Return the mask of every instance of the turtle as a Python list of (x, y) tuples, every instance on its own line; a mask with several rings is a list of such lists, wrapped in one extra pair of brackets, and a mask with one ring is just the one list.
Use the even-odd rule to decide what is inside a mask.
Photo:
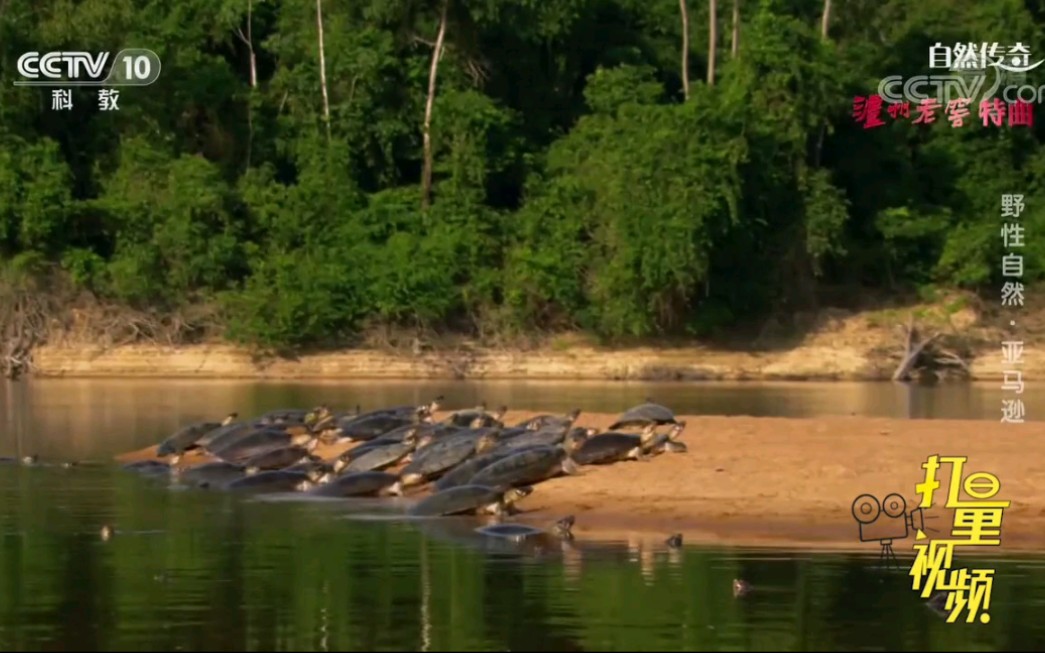
[[(390, 446), (398, 447), (403, 443), (399, 440), (393, 441), (380, 438), (367, 442), (365, 442), (342, 453), (333, 463), (333, 471), (340, 474), (348, 465), (358, 459), (375, 451), (384, 449)], [(408, 459), (414, 450), (432, 441), (432, 436), (429, 432), (422, 435), (415, 436), (413, 446), (399, 461), (404, 461)], [(418, 429), (417, 433), (421, 433), (420, 427), (416, 425), (409, 428)], [(386, 451), (383, 455), (389, 455)]]
[(504, 523), (489, 525), (477, 528), (476, 532), (487, 536), (503, 538), (518, 542), (528, 538), (538, 538), (550, 534), (564, 540), (573, 540), (572, 529), (575, 522), (574, 516), (570, 515), (557, 521), (547, 530), (519, 523)]
[(576, 463), (582, 465), (588, 465), (609, 464), (627, 459), (638, 460), (644, 457), (644, 446), (654, 441), (655, 437), (652, 425), (641, 435), (612, 432), (596, 435), (588, 439), (573, 453), (573, 458)]
[(438, 479), (434, 485), (436, 490), (443, 490), (462, 485), (468, 484), (473, 476), (487, 466), (502, 459), (514, 454), (516, 450), (502, 450), (498, 448), (492, 451), (467, 459), (451, 469)]
[(314, 486), (307, 473), (299, 471), (276, 470), (262, 472), (242, 478), (232, 482), (225, 486), (229, 491), (242, 491), (260, 493), (307, 491)]
[(749, 594), (752, 588), (748, 582), (741, 579), (733, 579), (732, 586), (734, 597), (738, 598)]
[(217, 451), (211, 452), (219, 459), (235, 463), (244, 463), (251, 458), (261, 453), (293, 445), (309, 445), (317, 439), (307, 434), (292, 436), (284, 431), (276, 430), (265, 430), (256, 432)]
[(285, 468), (285, 471), (298, 471), (306, 473), (313, 483), (318, 483), (320, 479), (329, 473), (335, 473), (333, 466), (322, 461), (309, 458), (310, 459), (298, 463)]
[(269, 411), (258, 417), (256, 423), (260, 425), (274, 425), (291, 423), (294, 424), (304, 424), (311, 411), (303, 409), (276, 409), (278, 410)]
[[(473, 409), (468, 410), (458, 411), (450, 415), (443, 423), (461, 427), (470, 427), (477, 428), (485, 426), (496, 426), (495, 422), (499, 422), (507, 411), (507, 407), (503, 405), (496, 415), (487, 412), (487, 406), (485, 401)], [(488, 421), (487, 418), (494, 418)]]
[(359, 472), (380, 470), (398, 463), (413, 451), (417, 443), (416, 429), (413, 433), (404, 438), (402, 442), (389, 444), (369, 450), (364, 454), (355, 458), (344, 467), (345, 472)]
[(405, 416), (393, 413), (380, 413), (374, 415), (364, 416), (338, 422), (337, 426), (340, 430), (342, 437), (354, 441), (368, 441), (373, 440), (395, 429), (405, 426), (418, 423), (424, 419), (418, 413), (411, 416)]
[(651, 425), (656, 426), (668, 424), (678, 424), (674, 414), (669, 408), (653, 402), (652, 399), (647, 398), (646, 403), (635, 406), (624, 412), (616, 422), (609, 427), (610, 432), (627, 427), (643, 427)]
[(683, 541), (683, 537), (681, 533), (677, 533), (670, 536), (665, 542), (668, 548), (673, 549), (677, 549), (682, 547)]
[(266, 436), (256, 436), (260, 433), (280, 434), (289, 440), (290, 434), (281, 426), (262, 426), (250, 424), (237, 424), (230, 427), (216, 430), (220, 433), (216, 436), (203, 442), (198, 443), (207, 453), (215, 455), (226, 449), (247, 439)]
[(234, 422), (224, 426), (220, 427), (209, 432), (199, 438), (196, 442), (197, 447), (210, 451), (211, 447), (216, 443), (223, 442), (227, 443), (247, 432), (251, 432), (259, 428), (263, 428), (256, 424), (245, 422)]
[(427, 416), (439, 411), (444, 400), (444, 395), (439, 395), (427, 404), (419, 405), (403, 405), (378, 409), (359, 414), (359, 417), (367, 417), (380, 414), (391, 414), (406, 417), (411, 417), (419, 413), (423, 415)]
[(521, 422), (515, 426), (528, 430), (539, 430), (550, 427), (568, 427), (572, 426), (582, 412), (580, 408), (577, 408), (563, 415), (556, 415), (544, 414), (535, 416)]
[(476, 416), (468, 425), (472, 428), (476, 428), (493, 427), (504, 428), (503, 420), (508, 410), (507, 405), (503, 405), (494, 413), (485, 412)]
[(344, 411), (334, 413), (327, 405), (321, 405), (316, 407), (306, 415), (303, 425), (313, 432), (321, 430), (340, 419), (351, 419), (359, 414), (358, 406), (356, 412)]
[(230, 413), (221, 423), (209, 422), (202, 422), (190, 424), (181, 428), (162, 442), (157, 448), (156, 456), (163, 457), (180, 454), (198, 447), (197, 443), (200, 438), (210, 432), (223, 426), (227, 426), (235, 421), (238, 413)]
[(149, 459), (134, 462), (123, 465), (124, 470), (136, 472), (145, 475), (158, 475), (171, 473), (174, 468), (171, 464), (161, 461)]
[(596, 433), (596, 429), (587, 429), (579, 427), (572, 429), (568, 426), (551, 427), (534, 431), (529, 431), (500, 443), (498, 449), (507, 451), (540, 446), (552, 446), (564, 443), (568, 438), (571, 446), (580, 444), (591, 435)]
[(407, 436), (412, 435), (418, 438), (427, 435), (433, 435), (439, 430), (438, 425), (429, 423), (418, 423), (414, 424), (407, 424), (392, 430), (366, 443), (362, 446), (371, 445), (379, 446), (385, 444), (398, 443), (402, 442)]
[(37, 463), (39, 459), (37, 455), (28, 455), (21, 458), (9, 457), (0, 457), (0, 464), (19, 464), (29, 466)]
[(244, 477), (246, 473), (246, 468), (240, 465), (219, 461), (204, 464), (176, 472), (176, 478), (180, 483), (190, 486), (203, 487), (222, 486)]
[(481, 485), (470, 484), (452, 488), (435, 493), (420, 501), (408, 510), (408, 515), (434, 517), (473, 513), (504, 514), (512, 504), (530, 494), (533, 489), (526, 487), (514, 488), (492, 487)]
[(470, 484), (499, 487), (532, 485), (557, 475), (561, 472), (569, 474), (576, 474), (577, 468), (566, 449), (560, 446), (551, 446), (547, 447), (537, 447), (519, 452), (491, 464), (480, 471), (471, 479)]
[(401, 476), (404, 487), (409, 487), (439, 476), (448, 470), (459, 464), (474, 454), (481, 454), (496, 446), (496, 436), (491, 433), (483, 433), (474, 438), (467, 435), (457, 436), (429, 446), (419, 453), (403, 471)]
[(366, 471), (335, 476), (328, 474), (319, 479), (319, 484), (309, 490), (309, 494), (316, 496), (344, 498), (342, 497), (360, 497), (390, 495), (402, 496), (402, 486), (397, 475), (376, 471)]
[(315, 460), (310, 455), (318, 443), (318, 439), (312, 439), (307, 446), (295, 445), (270, 449), (256, 454), (243, 462), (247, 475), (252, 475), (261, 471), (267, 471), (283, 469), (296, 464)]

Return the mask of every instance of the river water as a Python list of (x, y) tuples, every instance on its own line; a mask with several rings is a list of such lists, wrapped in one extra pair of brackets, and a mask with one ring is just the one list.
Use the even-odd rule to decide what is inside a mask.
[[(248, 500), (219, 493), (177, 491), (107, 465), (72, 468), (0, 466), (0, 650), (309, 650), (332, 651), (367, 650), (721, 650), (1045, 650), (1045, 557), (1000, 557), (988, 624), (948, 624), (919, 600), (904, 573), (876, 570), (873, 558), (848, 554), (766, 551), (725, 547), (644, 548), (640, 543), (575, 540), (571, 545), (523, 546), (497, 543), (474, 533), (475, 524), (466, 518), (416, 522), (355, 515), (339, 502)], [(810, 415), (851, 414), (924, 418), (1000, 419), (1001, 384), (905, 388), (894, 384), (665, 384), (397, 382), (299, 383), (133, 380), (31, 380), (0, 386), (0, 456), (38, 454), (42, 460), (109, 460), (113, 454), (155, 443), (185, 421), (324, 403), (335, 407), (422, 403), (441, 393), (450, 407), (487, 403), (525, 409), (617, 412), (650, 396), (684, 414)], [(1023, 396), (1030, 420), (1045, 417), (1045, 395), (1029, 384)], [(732, 579), (746, 579), (753, 588), (747, 596), (733, 597)], [(98, 537), (102, 524), (113, 524), (118, 532), (109, 542)]]

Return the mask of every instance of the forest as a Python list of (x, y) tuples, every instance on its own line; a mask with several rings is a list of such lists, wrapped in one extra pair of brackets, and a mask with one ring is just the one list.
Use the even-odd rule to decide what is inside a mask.
[[(416, 0), (0, 0), (0, 308), (7, 365), (13, 365), (57, 324), (148, 337), (218, 337), (270, 352), (353, 345), (368, 329), (396, 327), (435, 333), (463, 333), (494, 344), (535, 333), (582, 331), (604, 340), (710, 336), (764, 319), (852, 298), (964, 288), (997, 302), (1002, 282), (1001, 194), (1024, 195), (1024, 283), (1032, 284), (1045, 270), (1045, 152), (1041, 125), (985, 127), (974, 111), (961, 129), (942, 117), (927, 125), (889, 118), (872, 130), (854, 120), (855, 98), (873, 95), (884, 76), (927, 74), (933, 43), (1022, 42), (1036, 61), (1045, 55), (1045, 3), (1026, 0)], [(54, 110), (50, 88), (16, 86), (18, 58), (27, 51), (117, 52), (123, 48), (150, 48), (163, 63), (154, 85), (120, 88), (118, 111), (100, 111), (97, 87), (73, 87), (71, 110)], [(1045, 84), (1045, 66), (1027, 73), (1028, 83)]]

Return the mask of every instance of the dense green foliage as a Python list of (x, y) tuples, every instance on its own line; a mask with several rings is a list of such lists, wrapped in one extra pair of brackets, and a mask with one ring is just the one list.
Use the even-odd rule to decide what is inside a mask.
[[(325, 117), (315, 0), (9, 0), (0, 5), (0, 255), (59, 264), (76, 284), (109, 301), (166, 311), (202, 304), (220, 307), (230, 337), (257, 345), (285, 347), (342, 343), (370, 322), (501, 334), (577, 327), (606, 337), (709, 333), (773, 311), (809, 307), (825, 286), (898, 290), (939, 283), (997, 293), (1001, 284), (1000, 193), (1026, 195), (1026, 282), (1045, 268), (1045, 155), (1040, 129), (911, 124), (904, 120), (866, 131), (852, 117), (853, 96), (873, 93), (884, 75), (927, 73), (928, 47), (935, 42), (1026, 42), (1036, 57), (1045, 51), (1045, 10), (1015, 0), (835, 2), (826, 39), (821, 35), (821, 0), (766, 0), (741, 2), (738, 56), (731, 56), (731, 4), (719, 3), (716, 83), (706, 85), (709, 3), (690, 2), (690, 98), (682, 98), (680, 4), (673, 0), (450, 0), (431, 123), (434, 181), (431, 206), (422, 204), (423, 122), (440, 2), (431, 0), (371, 0), (322, 4), (329, 124)], [(95, 88), (73, 89), (73, 111), (51, 111), (49, 89), (14, 87), (15, 62), (23, 51), (115, 51), (142, 46), (159, 53), (164, 71), (152, 87), (122, 87), (118, 113), (98, 111)], [(256, 55), (256, 86), (252, 85), (251, 50)]]

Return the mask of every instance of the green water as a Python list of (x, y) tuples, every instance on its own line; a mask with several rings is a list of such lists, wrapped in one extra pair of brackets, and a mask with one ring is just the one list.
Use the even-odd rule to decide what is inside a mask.
[[(480, 538), (471, 519), (410, 521), (360, 503), (249, 499), (205, 491), (179, 491), (109, 466), (75, 468), (0, 466), (0, 650), (321, 650), (790, 650), (1045, 650), (1045, 559), (1027, 557), (998, 559), (989, 625), (947, 624), (920, 601), (905, 575), (877, 570), (874, 558), (844, 554), (781, 553), (731, 548), (673, 550), (634, 543), (578, 540), (537, 548)], [(442, 392), (451, 404), (473, 404), (479, 397), (524, 408), (617, 410), (652, 393), (681, 412), (772, 414), (865, 413), (901, 415), (910, 411), (911, 394), (897, 395), (895, 385), (776, 386), (461, 384), (272, 384), (141, 381), (57, 381), (4, 385), (0, 410), (0, 455), (39, 453), (42, 460), (104, 460), (117, 451), (152, 443), (183, 420), (235, 410), (245, 413), (324, 402), (347, 405), (416, 402)], [(928, 391), (916, 399), (931, 417), (990, 407), (992, 388), (965, 387)], [(748, 596), (733, 597), (732, 579), (745, 578), (754, 588)], [(109, 542), (98, 537), (102, 524), (113, 524), (118, 532)], [(1030, 418), (1045, 406), (1027, 403)]]

